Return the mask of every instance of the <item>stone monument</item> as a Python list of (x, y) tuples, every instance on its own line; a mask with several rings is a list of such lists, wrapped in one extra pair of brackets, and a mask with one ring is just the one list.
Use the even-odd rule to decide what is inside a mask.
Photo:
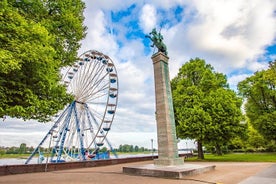
[(178, 153), (177, 143), (176, 136), (175, 123), (172, 98), (170, 82), (169, 73), (168, 62), (169, 58), (162, 52), (158, 52), (152, 56), (152, 59), (154, 67), (155, 90), (156, 106), (157, 135), (158, 139), (158, 159), (154, 161), (154, 164), (159, 165), (180, 165), (184, 163), (183, 159), (179, 158)]
[(169, 59), (166, 46), (163, 42), (163, 36), (154, 29), (146, 37), (151, 39), (152, 43), (153, 41), (152, 47), (156, 46), (158, 50), (151, 58), (153, 62), (154, 68), (155, 89), (156, 111), (157, 130), (158, 144), (158, 159), (154, 160), (154, 164), (145, 165), (141, 166), (127, 167), (123, 167), (123, 172), (129, 174), (150, 176), (172, 178), (181, 178), (186, 175), (196, 174), (214, 169), (216, 166), (203, 166), (191, 164), (184, 164), (184, 159), (179, 157), (177, 145), (173, 104), (170, 82), (169, 73), (168, 61)]
[(157, 125), (158, 147), (158, 159), (153, 162), (157, 165), (180, 165), (184, 163), (183, 159), (179, 159), (178, 152), (176, 136), (175, 122), (172, 97), (171, 90), (169, 72), (168, 61), (169, 59), (166, 46), (163, 42), (163, 37), (159, 32), (158, 34), (155, 28), (146, 37), (150, 39), (154, 43), (150, 46), (153, 47), (155, 46), (159, 49), (157, 53), (153, 54), (152, 59), (154, 67), (155, 94), (156, 104), (156, 115)]

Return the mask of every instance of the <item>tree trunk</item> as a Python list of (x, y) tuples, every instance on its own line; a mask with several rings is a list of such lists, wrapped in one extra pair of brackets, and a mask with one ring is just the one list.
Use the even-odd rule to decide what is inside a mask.
[(201, 141), (198, 141), (197, 145), (198, 143), (198, 159), (204, 159), (203, 146)]
[(216, 151), (217, 155), (221, 156), (222, 154), (221, 146), (219, 144), (215, 144), (217, 145), (214, 147), (216, 147)]

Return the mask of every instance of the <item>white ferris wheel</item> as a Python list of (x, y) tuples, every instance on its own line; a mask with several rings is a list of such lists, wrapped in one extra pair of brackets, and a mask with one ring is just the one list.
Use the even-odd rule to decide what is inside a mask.
[(118, 98), (118, 78), (116, 69), (113, 62), (110, 57), (100, 52), (94, 50), (90, 50), (80, 55), (79, 59), (70, 67), (66, 71), (62, 78), (62, 82), (67, 88), (67, 92), (75, 98), (57, 117), (52, 127), (25, 163), (27, 164), (38, 151), (48, 138), (49, 140), (49, 148), (51, 148), (51, 162), (58, 162), (72, 160), (86, 160), (91, 152), (91, 150), (96, 150), (103, 146), (106, 141), (111, 148), (112, 148), (107, 138), (107, 135), (111, 128), (117, 106)]

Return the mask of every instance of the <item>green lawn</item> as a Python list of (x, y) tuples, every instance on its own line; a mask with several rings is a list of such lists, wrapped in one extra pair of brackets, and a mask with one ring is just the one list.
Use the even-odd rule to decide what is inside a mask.
[(27, 158), (31, 155), (29, 154), (1, 154), (0, 157), (0, 159), (9, 158)]
[(225, 154), (221, 156), (214, 155), (210, 154), (205, 154), (205, 159), (203, 160), (198, 160), (197, 157), (194, 157), (186, 159), (185, 161), (208, 161), (216, 162), (214, 161), (221, 162), (276, 162), (276, 153), (233, 153), (231, 154)]

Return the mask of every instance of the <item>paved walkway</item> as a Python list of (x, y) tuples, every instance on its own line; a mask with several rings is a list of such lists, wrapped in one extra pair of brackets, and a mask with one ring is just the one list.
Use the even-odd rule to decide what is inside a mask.
[(250, 177), (241, 182), (240, 184), (276, 184), (276, 164), (273, 164), (273, 165), (267, 168), (253, 176)]
[[(228, 184), (236, 184), (242, 182), (242, 184), (249, 184), (245, 182), (248, 179), (250, 184), (253, 184), (256, 178), (254, 177), (261, 177), (269, 175), (268, 173), (275, 174), (275, 163), (262, 163), (256, 162), (252, 163), (236, 162), (217, 162), (213, 163), (207, 162), (189, 162), (190, 164), (209, 165), (216, 165), (216, 170), (193, 176), (186, 177), (182, 179), (168, 179), (149, 177), (135, 176), (127, 175), (122, 173), (122, 167), (125, 166), (137, 165), (152, 164), (152, 161), (147, 161), (145, 162), (140, 162), (108, 166), (66, 170), (42, 173), (20, 174), (16, 175), (0, 176), (0, 184), (24, 184), (28, 183), (41, 184), (89, 184), (138, 184), (202, 184), (206, 183), (211, 184), (219, 183)], [(257, 182), (263, 184), (273, 184), (271, 183)]]

